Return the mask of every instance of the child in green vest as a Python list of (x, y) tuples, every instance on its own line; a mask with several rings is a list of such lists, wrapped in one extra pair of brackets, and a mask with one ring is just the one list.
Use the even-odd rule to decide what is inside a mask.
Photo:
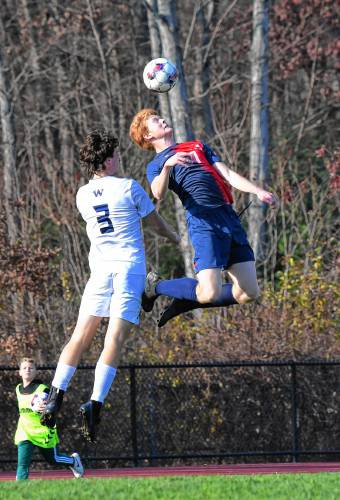
[(34, 412), (31, 405), (34, 394), (46, 392), (48, 394), (49, 390), (48, 387), (36, 378), (37, 369), (34, 359), (25, 357), (20, 361), (19, 372), (23, 382), (16, 386), (16, 392), (20, 416), (15, 436), (15, 443), (18, 447), (18, 463), (16, 480), (28, 479), (30, 466), (35, 448), (37, 448), (46, 461), (51, 464), (63, 464), (71, 469), (76, 479), (84, 475), (84, 470), (78, 453), (74, 453), (70, 456), (64, 454), (60, 454), (57, 450), (57, 444), (59, 440), (56, 427), (52, 428), (48, 428), (40, 423), (40, 415), (46, 403), (47, 402), (40, 402)]

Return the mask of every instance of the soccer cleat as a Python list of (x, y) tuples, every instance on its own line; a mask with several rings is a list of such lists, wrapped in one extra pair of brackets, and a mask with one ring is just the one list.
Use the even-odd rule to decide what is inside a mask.
[(209, 306), (209, 304), (201, 304), (195, 301), (184, 299), (180, 299), (174, 298), (171, 302), (169, 306), (164, 309), (158, 322), (158, 326), (161, 327), (165, 325), (168, 321), (177, 316), (181, 314), (195, 309), (202, 308)]
[(100, 422), (100, 410), (103, 404), (97, 401), (91, 400), (81, 405), (80, 410), (82, 418), (82, 433), (86, 440), (91, 441), (89, 442), (94, 443), (96, 439), (97, 429)]
[(56, 415), (62, 405), (63, 397), (65, 391), (59, 389), (52, 386), (49, 393), (45, 408), (42, 412), (40, 419), (40, 423), (50, 428), (54, 428), (56, 421)]
[(142, 295), (142, 304), (141, 302), (142, 307), (145, 312), (151, 312), (153, 308), (155, 302), (159, 295), (155, 292), (156, 287), (160, 280), (159, 276), (156, 272), (150, 271), (146, 278), (145, 289)]
[(72, 456), (74, 460), (74, 463), (70, 468), (74, 475), (74, 477), (78, 479), (84, 475), (84, 468), (81, 461), (80, 457), (78, 453), (74, 453), (70, 456)]

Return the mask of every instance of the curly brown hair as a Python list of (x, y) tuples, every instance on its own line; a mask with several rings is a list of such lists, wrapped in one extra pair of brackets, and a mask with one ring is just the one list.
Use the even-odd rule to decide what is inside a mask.
[(100, 171), (104, 171), (105, 167), (104, 163), (106, 159), (112, 157), (114, 150), (118, 147), (119, 143), (118, 139), (110, 132), (104, 129), (95, 129), (87, 135), (83, 144), (80, 148), (80, 166), (86, 169), (88, 177), (92, 178), (95, 173)]

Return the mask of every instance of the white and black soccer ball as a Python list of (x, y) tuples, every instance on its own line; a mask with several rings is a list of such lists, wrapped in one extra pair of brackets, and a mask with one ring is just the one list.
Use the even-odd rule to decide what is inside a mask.
[(41, 393), (35, 393), (31, 401), (31, 407), (34, 412), (38, 412), (39, 405), (43, 402), (47, 400), (48, 396), (48, 394), (44, 392), (39, 392)]
[(146, 64), (143, 73), (143, 79), (146, 86), (149, 90), (154, 91), (159, 93), (163, 93), (167, 92), (172, 89), (175, 85), (178, 79), (178, 73), (175, 65), (169, 60), (165, 58), (158, 58), (152, 60)]

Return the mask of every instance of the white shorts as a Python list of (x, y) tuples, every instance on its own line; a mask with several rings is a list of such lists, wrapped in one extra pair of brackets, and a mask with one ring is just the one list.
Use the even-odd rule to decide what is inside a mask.
[(87, 283), (83, 294), (79, 312), (79, 317), (84, 316), (90, 316), (120, 318), (128, 321), (134, 324), (139, 324), (139, 318), (141, 302), (141, 298), (145, 285), (145, 275), (121, 273), (100, 273), (96, 272), (91, 275)]

